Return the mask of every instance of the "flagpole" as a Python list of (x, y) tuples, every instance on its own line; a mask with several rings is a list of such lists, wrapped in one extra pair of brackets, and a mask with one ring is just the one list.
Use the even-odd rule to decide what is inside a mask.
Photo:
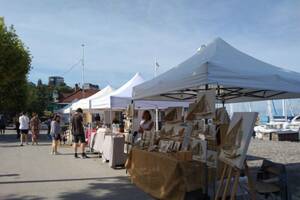
[[(158, 107), (156, 107), (155, 110), (155, 131), (158, 132), (159, 130), (159, 121), (158, 117), (159, 113)], [(157, 72), (159, 65), (157, 61), (157, 59), (155, 59), (154, 72), (154, 77), (158, 76), (157, 75)]]
[(85, 96), (84, 87), (84, 80), (85, 82), (84, 77), (84, 60), (85, 62), (84, 57), (85, 56), (84, 52), (85, 54), (84, 49), (85, 45), (84, 44), (80, 45), (82, 46), (82, 98), (86, 97)]
[(155, 59), (154, 72), (154, 77), (158, 76), (157, 75), (157, 59)]

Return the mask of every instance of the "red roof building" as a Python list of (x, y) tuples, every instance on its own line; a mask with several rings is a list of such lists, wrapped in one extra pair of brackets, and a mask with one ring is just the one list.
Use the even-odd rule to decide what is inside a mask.
[(92, 89), (85, 89), (83, 93), (82, 90), (83, 89), (79, 89), (74, 92), (62, 98), (59, 103), (63, 104), (67, 104), (72, 102), (76, 100), (79, 100), (83, 98), (86, 98), (98, 92), (100, 90)]

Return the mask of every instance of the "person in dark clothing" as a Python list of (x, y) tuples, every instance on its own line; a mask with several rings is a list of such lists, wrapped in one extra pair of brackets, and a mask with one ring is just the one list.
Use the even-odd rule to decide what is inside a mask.
[(52, 123), (51, 117), (46, 121), (47, 127), (47, 137), (52, 140), (52, 137), (50, 133), (51, 131), (51, 121)]
[(73, 116), (71, 121), (72, 125), (72, 134), (74, 139), (74, 143), (73, 144), (75, 153), (74, 154), (75, 158), (78, 158), (77, 149), (77, 148), (79, 144), (80, 143), (82, 158), (88, 158), (88, 157), (85, 152), (85, 146), (86, 144), (84, 131), (83, 122), (83, 115), (82, 117), (83, 112), (81, 108), (78, 108)]
[(19, 128), (20, 124), (18, 120), (18, 116), (15, 120), (15, 127), (17, 134), (17, 139), (21, 138), (20, 137), (20, 129)]
[(96, 127), (99, 128), (101, 127), (101, 119), (99, 114), (98, 113), (95, 117)]
[(0, 134), (5, 134), (6, 125), (6, 121), (4, 115), (0, 115)]

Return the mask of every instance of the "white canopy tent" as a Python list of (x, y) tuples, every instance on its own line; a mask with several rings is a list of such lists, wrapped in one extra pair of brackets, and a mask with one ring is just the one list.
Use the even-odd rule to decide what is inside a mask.
[[(91, 99), (91, 109), (94, 110), (122, 110), (126, 109), (129, 104), (131, 104), (132, 98), (132, 91), (133, 87), (144, 82), (144, 80), (140, 74), (141, 73), (136, 73), (130, 80), (118, 89), (111, 93), (103, 97), (95, 98)], [(135, 104), (135, 108), (140, 109), (162, 109), (170, 107), (187, 107), (189, 103), (183, 102), (179, 102), (171, 101), (173, 102), (157, 101), (136, 101)]]
[(100, 98), (105, 96), (113, 92), (115, 90), (109, 85), (107, 85), (107, 86), (98, 92), (93, 95), (91, 95), (91, 96), (80, 100), (72, 105), (72, 110), (77, 110), (75, 109), (82, 108), (84, 110), (88, 110), (90, 107), (90, 101), (92, 101), (94, 99)]
[(74, 102), (67, 105), (57, 111), (58, 113), (65, 114), (69, 114), (72, 109), (72, 104), (77, 102), (78, 101), (74, 101)]
[(300, 73), (280, 68), (256, 59), (236, 49), (218, 37), (213, 42), (202, 48), (194, 55), (177, 66), (151, 80), (134, 87), (133, 92), (133, 99), (138, 100), (158, 100), (189, 101), (193, 99), (199, 91), (214, 88), (216, 89), (216, 97), (219, 103), (229, 103), (253, 101), (272, 99), (300, 98)]
[(84, 110), (89, 110), (90, 108), (90, 101), (95, 98), (100, 98), (107, 95), (115, 90), (109, 85), (107, 85), (107, 86), (98, 92), (86, 98), (81, 99), (77, 101), (73, 102), (61, 109), (61, 112), (65, 114), (69, 114), (71, 112), (69, 111), (74, 111), (78, 108), (82, 108)]

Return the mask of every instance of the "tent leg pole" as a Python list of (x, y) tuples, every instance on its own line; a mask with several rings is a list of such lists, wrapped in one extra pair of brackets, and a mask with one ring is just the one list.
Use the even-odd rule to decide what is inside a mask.
[(158, 108), (155, 109), (155, 113), (156, 127), (156, 132), (160, 131), (159, 130), (158, 119)]
[(110, 107), (110, 129), (112, 126), (112, 109)]

